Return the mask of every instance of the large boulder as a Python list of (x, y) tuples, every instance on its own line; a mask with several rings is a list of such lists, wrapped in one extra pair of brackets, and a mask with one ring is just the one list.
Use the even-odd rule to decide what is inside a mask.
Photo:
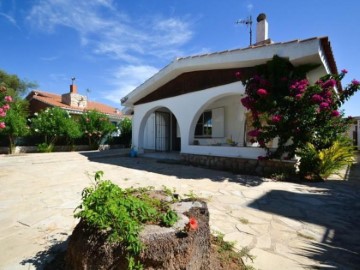
[[(172, 207), (178, 214), (180, 219), (172, 228), (161, 227), (157, 225), (146, 225), (140, 234), (140, 238), (145, 248), (137, 258), (143, 265), (144, 269), (151, 270), (186, 270), (202, 270), (209, 269), (210, 261), (210, 240), (209, 213), (206, 203), (198, 201), (194, 202), (188, 201), (182, 201), (172, 205)], [(74, 230), (70, 239), (65, 259), (66, 263), (66, 269), (76, 270), (85, 269), (92, 270), (109, 269), (128, 270), (128, 262), (126, 258), (126, 248), (120, 243), (108, 243), (106, 232), (97, 230), (88, 226), (85, 222), (81, 220)], [(189, 217), (196, 218), (199, 227), (195, 230), (188, 230), (186, 227), (189, 221)]]

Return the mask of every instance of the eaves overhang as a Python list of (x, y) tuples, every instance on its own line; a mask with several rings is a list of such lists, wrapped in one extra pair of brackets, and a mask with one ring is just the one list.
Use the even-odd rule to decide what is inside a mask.
[(176, 59), (142, 84), (136, 88), (126, 96), (121, 99), (122, 105), (126, 107), (133, 107), (136, 102), (148, 95), (160, 87), (183, 73), (196, 71), (237, 68), (252, 67), (258, 65), (263, 64), (272, 59), (274, 55), (287, 58), (296, 66), (304, 63), (325, 65), (321, 57), (321, 50), (323, 49), (332, 73), (337, 68), (334, 60), (329, 42), (327, 37), (317, 37), (304, 40), (295, 40), (287, 42), (265, 44), (258, 46), (252, 46), (245, 48), (185, 57)]

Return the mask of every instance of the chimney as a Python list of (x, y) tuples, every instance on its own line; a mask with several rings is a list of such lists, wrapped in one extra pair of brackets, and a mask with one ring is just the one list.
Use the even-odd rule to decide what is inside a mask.
[(77, 92), (77, 86), (73, 84), (71, 85), (70, 86), (70, 93), (72, 93), (76, 94)]
[(261, 43), (267, 40), (268, 40), (268, 23), (266, 19), (266, 14), (262, 13), (258, 15), (257, 20), (256, 39), (256, 43)]
[(85, 108), (87, 107), (87, 97), (79, 94), (77, 91), (77, 87), (74, 83), (75, 78), (72, 78), (72, 83), (70, 86), (70, 92), (67, 93), (62, 95), (61, 98), (61, 102), (72, 107)]

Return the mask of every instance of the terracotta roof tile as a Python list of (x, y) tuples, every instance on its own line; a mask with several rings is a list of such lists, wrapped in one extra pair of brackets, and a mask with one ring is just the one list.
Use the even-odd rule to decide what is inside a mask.
[(117, 109), (113, 107), (98, 102), (90, 101), (87, 102), (87, 107), (85, 108), (70, 106), (61, 102), (61, 95), (51, 93), (38, 90), (34, 90), (27, 94), (29, 95), (25, 98), (29, 100), (34, 99), (51, 106), (57, 107), (81, 113), (86, 111), (93, 110), (106, 114), (114, 118), (122, 118), (123, 114)]

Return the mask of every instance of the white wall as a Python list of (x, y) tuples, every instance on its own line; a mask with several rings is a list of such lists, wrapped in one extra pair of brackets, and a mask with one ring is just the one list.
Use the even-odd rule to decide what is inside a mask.
[(214, 108), (224, 106), (225, 110), (225, 135), (231, 134), (234, 141), (238, 137), (243, 140), (241, 132), (243, 126), (244, 117), (242, 112), (243, 108), (240, 102), (240, 95), (244, 93), (244, 87), (241, 82), (235, 82), (230, 84), (178, 96), (155, 101), (144, 104), (134, 106), (133, 127), (133, 144), (137, 146), (140, 154), (148, 146), (147, 131), (146, 123), (151, 114), (158, 109), (165, 107), (173, 113), (177, 119), (181, 135), (181, 153), (206, 154), (211, 154), (223, 156), (236, 156), (256, 158), (263, 150), (255, 148), (227, 147), (195, 146), (193, 145), (195, 125), (202, 112), (207, 108)]
[(146, 123), (145, 130), (145, 134), (147, 134), (147, 136), (144, 136), (144, 146), (142, 146), (146, 149), (155, 150), (155, 113), (152, 113), (148, 119), (148, 120)]
[(348, 130), (347, 129), (346, 136), (349, 137), (352, 141), (354, 138), (354, 132), (357, 131), (357, 149), (360, 150), (360, 120), (355, 120), (358, 121), (354, 124), (351, 124)]

